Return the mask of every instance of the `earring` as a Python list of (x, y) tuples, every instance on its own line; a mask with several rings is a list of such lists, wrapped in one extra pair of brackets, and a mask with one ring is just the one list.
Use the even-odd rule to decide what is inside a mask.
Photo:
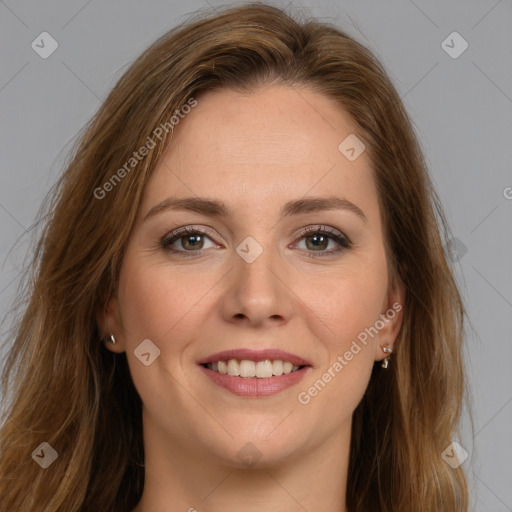
[[(388, 368), (389, 360), (390, 360), (390, 356), (387, 356), (383, 361), (381, 366), (384, 368)], [(385, 353), (392, 353), (393, 351), (392, 349), (386, 346), (383, 346), (382, 349)]]
[(113, 344), (117, 343), (116, 342), (115, 338), (113, 334), (111, 334), (109, 338), (110, 342)]

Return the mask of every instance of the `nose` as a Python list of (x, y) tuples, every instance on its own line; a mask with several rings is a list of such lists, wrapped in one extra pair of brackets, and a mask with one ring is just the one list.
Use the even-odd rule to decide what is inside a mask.
[(233, 258), (233, 268), (228, 274), (222, 304), (222, 315), (227, 322), (244, 324), (254, 327), (272, 327), (281, 325), (289, 321), (291, 317), (294, 294), (290, 286), (289, 272), (285, 272), (285, 267), (277, 254), (272, 254), (271, 249), (266, 249), (255, 259), (250, 263), (236, 253)]

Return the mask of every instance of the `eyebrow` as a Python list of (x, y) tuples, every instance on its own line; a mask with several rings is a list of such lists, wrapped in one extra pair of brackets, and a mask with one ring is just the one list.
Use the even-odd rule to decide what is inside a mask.
[[(164, 211), (188, 211), (214, 217), (224, 218), (229, 216), (231, 212), (224, 202), (207, 198), (195, 197), (189, 197), (181, 198), (169, 197), (151, 208), (144, 218), (144, 222), (150, 218)], [(353, 212), (358, 216), (366, 223), (368, 222), (364, 213), (358, 206), (346, 199), (332, 196), (326, 197), (308, 197), (287, 202), (283, 207), (280, 214), (280, 218), (296, 215), (332, 210), (345, 210)]]

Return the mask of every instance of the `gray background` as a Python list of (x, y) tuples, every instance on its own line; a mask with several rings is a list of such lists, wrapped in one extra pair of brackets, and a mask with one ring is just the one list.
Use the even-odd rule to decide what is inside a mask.
[[(307, 7), (314, 16), (337, 24), (373, 51), (388, 70), (412, 118), (456, 240), (451, 249), (454, 267), (470, 316), (466, 348), (475, 422), (474, 439), (466, 416), (461, 444), (470, 454), (464, 464), (471, 478), (472, 512), (512, 512), (512, 338), (512, 219), (512, 147), (512, 0), (450, 1), (402, 0), (386, 1), (312, 0), (290, 3)], [(158, 37), (197, 9), (224, 4), (210, 0), (170, 1), (70, 0), (50, 1), (0, 0), (0, 113), (0, 149), (2, 156), (0, 179), (0, 317), (9, 313), (31, 238), (31, 228), (42, 200), (62, 169), (73, 138), (95, 111), (130, 62)], [(43, 31), (49, 32), (59, 45), (52, 55), (43, 60), (30, 45)], [(450, 57), (441, 44), (454, 30), (468, 42), (468, 49), (457, 58)], [(1, 331), (3, 340), (12, 316), (7, 316)], [(456, 41), (452, 45), (456, 51), (461, 45)]]

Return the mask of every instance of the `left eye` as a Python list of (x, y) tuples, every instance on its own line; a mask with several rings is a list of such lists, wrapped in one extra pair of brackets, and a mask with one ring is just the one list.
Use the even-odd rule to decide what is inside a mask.
[(306, 246), (305, 250), (311, 251), (322, 252), (324, 251), (315, 251), (320, 249), (327, 249), (330, 241), (333, 241), (339, 244), (342, 242), (338, 240), (333, 236), (327, 235), (321, 232), (318, 232), (314, 234), (308, 234), (301, 237), (301, 241), (304, 240)]
[[(314, 226), (305, 229), (300, 235), (300, 240), (304, 239), (306, 242), (306, 251), (309, 256), (313, 258), (317, 258), (326, 257), (339, 254), (352, 247), (352, 242), (344, 235), (340, 232), (331, 228), (323, 226)], [(338, 247), (331, 250), (318, 250), (327, 248), (329, 241), (334, 241)]]

